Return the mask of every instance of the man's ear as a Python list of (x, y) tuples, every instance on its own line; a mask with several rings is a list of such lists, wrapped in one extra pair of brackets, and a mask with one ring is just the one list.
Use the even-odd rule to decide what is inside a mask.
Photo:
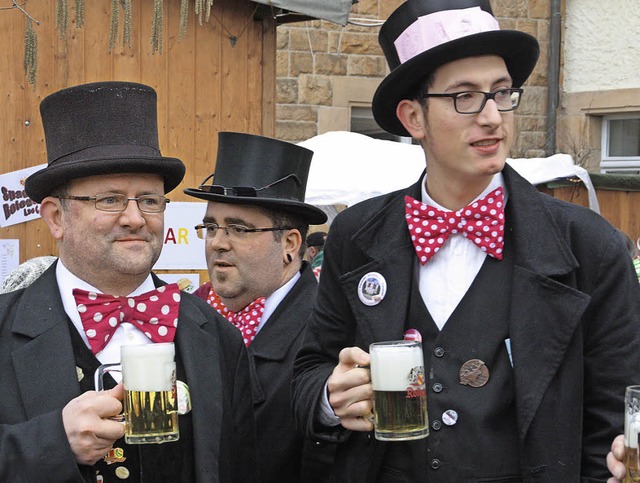
[(299, 257), (299, 253), (302, 242), (302, 237), (300, 231), (296, 229), (291, 229), (283, 236), (282, 243), (283, 254), (286, 259), (288, 253), (293, 259), (297, 259)]
[(423, 108), (420, 102), (417, 100), (402, 99), (398, 104), (396, 111), (396, 115), (411, 137), (419, 140), (425, 137), (425, 118)]
[(47, 197), (42, 200), (40, 208), (40, 213), (43, 220), (44, 220), (48, 227), (52, 236), (58, 241), (62, 239), (64, 230), (63, 227), (63, 220), (64, 212), (59, 199), (54, 197)]

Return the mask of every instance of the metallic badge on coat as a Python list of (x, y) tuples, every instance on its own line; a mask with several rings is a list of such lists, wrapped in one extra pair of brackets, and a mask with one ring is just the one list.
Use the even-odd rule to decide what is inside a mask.
[(460, 384), (467, 385), (476, 388), (484, 386), (487, 382), (489, 378), (489, 371), (484, 362), (478, 359), (471, 359), (463, 364), (460, 370)]
[(110, 449), (108, 453), (104, 456), (103, 460), (109, 465), (118, 462), (123, 462), (127, 459), (124, 455), (124, 448), (115, 447)]
[(361, 278), (358, 287), (358, 297), (362, 303), (368, 306), (374, 306), (380, 303), (385, 298), (387, 286), (385, 278), (379, 272), (369, 272)]

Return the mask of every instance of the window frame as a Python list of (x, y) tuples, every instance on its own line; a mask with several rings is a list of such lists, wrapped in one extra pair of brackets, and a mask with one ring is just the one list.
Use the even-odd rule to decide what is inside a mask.
[(636, 156), (609, 156), (610, 126), (611, 121), (630, 119), (636, 119), (640, 120), (640, 112), (631, 112), (629, 113), (624, 113), (605, 115), (602, 118), (601, 147), (600, 172), (605, 173), (619, 173), (624, 172), (640, 174), (640, 155)]

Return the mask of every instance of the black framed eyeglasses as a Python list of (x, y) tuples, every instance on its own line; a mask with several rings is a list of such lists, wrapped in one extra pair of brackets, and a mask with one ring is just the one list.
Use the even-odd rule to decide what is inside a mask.
[(259, 188), (251, 187), (228, 187), (217, 185), (205, 184), (208, 180), (213, 178), (214, 174), (209, 175), (199, 186), (199, 189), (208, 193), (228, 196), (251, 197), (257, 197), (257, 193), (261, 191), (272, 187), (289, 179), (291, 179), (299, 186), (301, 186), (301, 182), (298, 176), (292, 173), (278, 180)]
[(214, 239), (219, 229), (225, 230), (224, 231), (230, 241), (241, 241), (246, 239), (249, 233), (279, 231), (283, 231), (293, 229), (293, 227), (277, 227), (255, 228), (250, 228), (246, 226), (237, 224), (230, 224), (226, 226), (222, 226), (215, 223), (203, 223), (194, 227), (197, 232), (198, 237), (202, 239)]
[(449, 93), (428, 93), (422, 94), (418, 97), (424, 98), (435, 97), (444, 97), (453, 99), (455, 111), (462, 114), (475, 114), (481, 112), (484, 108), (487, 100), (494, 100), (497, 106), (498, 111), (502, 112), (513, 111), (518, 107), (524, 90), (520, 88), (507, 88), (489, 92), (472, 90)]
[(127, 208), (129, 201), (136, 201), (139, 210), (146, 213), (160, 213), (165, 211), (167, 203), (171, 201), (161, 195), (152, 194), (135, 197), (128, 197), (124, 194), (112, 193), (104, 193), (93, 196), (57, 196), (58, 199), (62, 199), (82, 201), (93, 201), (94, 205), (97, 210), (106, 212), (119, 213), (123, 211)]

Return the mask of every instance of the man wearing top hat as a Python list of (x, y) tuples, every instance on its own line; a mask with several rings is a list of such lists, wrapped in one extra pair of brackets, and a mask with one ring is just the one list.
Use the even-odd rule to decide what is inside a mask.
[[(0, 447), (0, 481), (112, 482), (116, 481), (157, 482), (255, 482), (255, 440), (247, 356), (240, 335), (196, 296), (180, 292), (175, 284), (166, 285), (150, 271), (160, 254), (163, 242), (165, 195), (180, 183), (186, 170), (181, 160), (162, 156), (158, 146), (156, 92), (146, 85), (124, 82), (102, 82), (66, 88), (47, 97), (40, 103), (49, 165), (27, 178), (25, 186), (28, 197), (41, 204), (40, 212), (58, 246), (59, 259), (28, 287), (0, 296)], [(122, 412), (123, 387), (121, 383), (106, 391), (94, 392), (94, 373), (99, 364), (119, 362), (121, 345), (174, 341), (176, 353), (176, 377), (189, 388), (192, 410), (179, 416), (180, 441), (161, 444), (133, 445), (123, 443), (124, 426), (111, 418)], [(115, 312), (99, 317), (106, 309), (88, 310), (104, 300), (110, 301)], [(91, 312), (97, 315), (88, 319), (83, 315)]]
[[(389, 132), (417, 139), (425, 151), (426, 171), (413, 186), (354, 205), (335, 218), (327, 240), (318, 296), (301, 351), (294, 366), (293, 395), (297, 423), (312, 437), (339, 442), (334, 469), (339, 481), (400, 481), (427, 482), (518, 481), (570, 482), (607, 480), (605, 458), (612, 438), (622, 430), (624, 388), (633, 381), (640, 361), (640, 292), (630, 260), (616, 230), (593, 211), (544, 196), (504, 163), (514, 139), (514, 112), (525, 92), (520, 88), (534, 68), (539, 50), (536, 39), (523, 32), (500, 30), (487, 0), (410, 0), (401, 5), (382, 26), (379, 39), (392, 71), (377, 89), (372, 106), (376, 121)], [(373, 342), (402, 339), (405, 333), (415, 339), (419, 331), (424, 351), (430, 436), (407, 442), (380, 442), (373, 438), (372, 405), (368, 347)], [(367, 280), (378, 286), (375, 299), (364, 292)], [(468, 377), (474, 371), (482, 377)]]
[(261, 136), (232, 132), (220, 132), (215, 172), (202, 182), (201, 187), (183, 190), (188, 195), (208, 201), (202, 224), (196, 227), (205, 242), (205, 251), (210, 279), (197, 292), (242, 332), (249, 353), (257, 430), (258, 464), (261, 481), (274, 483), (322, 481), (330, 466), (334, 446), (307, 440), (295, 429), (291, 412), (290, 384), (294, 357), (300, 345), (308, 317), (316, 295), (317, 283), (311, 267), (303, 258), (305, 247), (304, 241), (310, 224), (323, 224), (327, 218), (323, 210), (303, 202), (313, 152), (297, 145)]

